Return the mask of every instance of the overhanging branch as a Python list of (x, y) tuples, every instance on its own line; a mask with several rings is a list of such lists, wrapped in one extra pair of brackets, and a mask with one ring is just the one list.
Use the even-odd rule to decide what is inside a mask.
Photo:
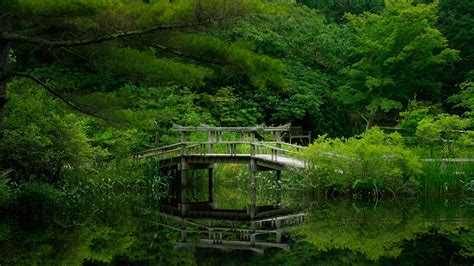
[(183, 52), (174, 49), (170, 47), (159, 44), (154, 44), (145, 42), (141, 42), (146, 45), (157, 49), (162, 50), (175, 55), (181, 57), (195, 61), (201, 63), (203, 63), (211, 65), (224, 65), (222, 64), (223, 63), (206, 60), (198, 57), (183, 53)]
[(50, 85), (31, 74), (30, 73), (22, 72), (7, 70), (6, 73), (7, 76), (12, 76), (21, 77), (29, 79), (33, 81), (44, 88), (50, 93), (59, 99), (67, 105), (73, 109), (81, 113), (109, 122), (112, 120), (111, 118), (102, 116), (88, 110), (79, 103), (67, 98), (66, 96), (59, 92)]
[(23, 35), (12, 33), (4, 33), (0, 36), (0, 40), (4, 40), (14, 42), (23, 42), (44, 45), (52, 47), (64, 47), (83, 46), (118, 39), (134, 36), (142, 35), (158, 31), (165, 30), (169, 30), (186, 28), (190, 28), (198, 26), (202, 26), (211, 23), (207, 21), (206, 22), (190, 23), (186, 24), (174, 25), (165, 25), (153, 27), (145, 29), (119, 32), (95, 38), (86, 39), (82, 40), (66, 41), (54, 41), (36, 37)]

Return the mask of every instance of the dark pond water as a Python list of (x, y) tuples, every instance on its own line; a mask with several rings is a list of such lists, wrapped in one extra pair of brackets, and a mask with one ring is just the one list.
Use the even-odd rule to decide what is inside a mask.
[[(0, 265), (232, 265), (474, 265), (474, 198), (465, 195), (451, 198), (422, 197), (409, 199), (389, 198), (379, 200), (323, 199), (296, 191), (286, 191), (282, 196), (282, 205), (292, 209), (257, 219), (259, 222), (200, 219), (195, 218), (183, 220), (179, 217), (157, 212), (153, 209), (136, 211), (110, 210), (106, 213), (87, 214), (71, 213), (65, 216), (51, 217), (51, 223), (31, 216), (29, 221), (18, 221), (6, 218), (0, 224)], [(215, 195), (215, 207), (228, 209), (243, 210), (250, 196), (245, 189), (231, 182), (217, 181)], [(270, 205), (277, 197), (274, 191), (264, 189), (260, 191), (259, 205)], [(190, 198), (198, 201), (206, 196), (197, 189), (188, 193)], [(252, 232), (255, 232), (255, 247), (246, 243), (252, 243)], [(181, 231), (184, 227), (187, 232), (184, 236)], [(57, 219), (69, 219), (59, 223)]]

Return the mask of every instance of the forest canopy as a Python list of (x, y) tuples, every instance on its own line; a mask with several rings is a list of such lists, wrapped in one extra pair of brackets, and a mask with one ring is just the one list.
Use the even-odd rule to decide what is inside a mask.
[[(45, 176), (56, 181), (66, 167), (86, 169), (96, 163), (120, 157), (141, 149), (174, 143), (178, 136), (170, 130), (171, 124), (237, 126), (264, 124), (273, 125), (290, 123), (313, 132), (313, 136), (327, 134), (331, 137), (347, 137), (359, 134), (373, 126), (392, 127), (413, 123), (409, 131), (415, 139), (416, 125), (422, 118), (405, 123), (403, 114), (413, 112), (410, 101), (437, 111), (431, 117), (435, 122), (440, 112), (464, 118), (472, 116), (472, 44), (472, 16), (467, 15), (474, 7), (470, 1), (279, 1), (164, 0), (146, 1), (61, 1), (7, 0), (0, 4), (0, 99), (2, 169), (15, 169), (18, 178)], [(24, 151), (36, 146), (39, 154), (46, 155), (37, 165), (27, 158)], [(473, 125), (468, 123), (462, 130), (469, 130)]]

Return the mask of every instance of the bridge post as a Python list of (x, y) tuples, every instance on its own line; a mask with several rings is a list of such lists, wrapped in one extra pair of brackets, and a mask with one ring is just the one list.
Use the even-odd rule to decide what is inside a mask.
[(255, 133), (253, 130), (251, 133), (251, 137), (250, 152), (251, 157), (254, 157), (255, 155), (255, 143), (254, 145), (255, 139)]
[[(282, 132), (279, 131), (275, 132), (276, 143), (276, 147), (279, 149), (281, 149), (281, 133)], [(280, 152), (278, 149), (276, 152), (276, 156), (277, 158), (279, 154), (280, 156)]]
[(250, 187), (251, 189), (251, 200), (250, 213), (251, 219), (255, 219), (256, 209), (256, 173), (255, 152), (255, 143), (254, 145), (255, 137), (255, 132), (253, 131), (252, 130), (251, 135), (250, 154), (251, 156), (249, 169), (251, 181)]
[(181, 183), (180, 196), (180, 200), (181, 214), (184, 218), (185, 214), (186, 216), (187, 208), (186, 192), (187, 188), (187, 179), (185, 166), (186, 164), (185, 156), (186, 150), (185, 137), (185, 133), (183, 130), (181, 133), (181, 146), (180, 157), (181, 155), (180, 161), (181, 159), (180, 166), (180, 179)]
[(250, 213), (251, 219), (254, 219), (256, 212), (256, 168), (255, 159), (251, 157), (249, 169), (251, 182), (250, 186), (251, 200)]
[(187, 240), (187, 236), (186, 223), (186, 219), (182, 219), (181, 222), (181, 242), (186, 242)]
[(276, 195), (277, 205), (280, 206), (281, 202), (281, 170), (276, 170)]
[(213, 169), (212, 167), (208, 169), (208, 200), (211, 204), (213, 201)]
[(281, 224), (281, 220), (278, 218), (276, 218), (276, 243), (280, 244), (281, 243), (282, 235)]
[(183, 156), (185, 155), (186, 151), (185, 135), (185, 134), (184, 130), (182, 133), (181, 131), (181, 148), (180, 155)]
[(187, 209), (187, 201), (186, 197), (187, 185), (186, 171), (184, 168), (184, 162), (183, 164), (184, 158), (182, 158), (180, 176), (180, 182), (181, 180), (180, 189), (180, 203), (181, 215), (184, 217), (186, 215)]
[(212, 142), (212, 132), (210, 131), (208, 131), (208, 142), (209, 142), (208, 146), (209, 144), (208, 148), (209, 154), (212, 154), (213, 147)]

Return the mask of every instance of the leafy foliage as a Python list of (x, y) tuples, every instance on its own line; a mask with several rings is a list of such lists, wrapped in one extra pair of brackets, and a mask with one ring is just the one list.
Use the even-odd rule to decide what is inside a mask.
[(417, 187), (416, 175), (421, 171), (421, 165), (417, 157), (403, 146), (402, 139), (398, 133), (384, 134), (379, 128), (372, 128), (358, 138), (354, 137), (346, 139), (330, 139), (325, 136), (321, 136), (302, 153), (303, 158), (311, 163), (312, 167), (310, 167), (306, 174), (307, 181), (315, 188), (323, 191), (334, 190), (341, 193), (360, 192), (373, 192), (377, 196), (381, 191), (402, 192), (413, 192)]
[(440, 75), (443, 82), (443, 93), (445, 98), (446, 98), (459, 90), (458, 85), (469, 78), (469, 73), (474, 67), (474, 48), (471, 36), (474, 35), (474, 30), (472, 26), (474, 22), (474, 18), (471, 13), (474, 12), (474, 2), (467, 0), (457, 0), (453, 1), (449, 0), (440, 0), (439, 3), (437, 28), (439, 29), (448, 40), (451, 47), (460, 51), (461, 60), (452, 65), (451, 68), (446, 68)]
[(321, 0), (297, 0), (297, 2), (305, 5), (309, 7), (314, 8), (325, 14), (329, 18), (333, 19), (337, 21), (341, 21), (345, 13), (349, 13), (358, 14), (365, 12), (377, 13), (382, 11), (385, 6), (385, 0), (360, 1), (356, 0), (348, 1)]
[(462, 119), (456, 115), (441, 114), (433, 118), (431, 117), (425, 118), (419, 122), (415, 133), (422, 143), (430, 145), (441, 143), (444, 149), (444, 153), (443, 157), (450, 157), (453, 152), (454, 147), (458, 144), (465, 144), (457, 142), (461, 139), (465, 140), (466, 145), (474, 141), (473, 139), (469, 140), (469, 134), (464, 130), (470, 124), (470, 120)]
[(11, 171), (5, 171), (0, 173), (0, 208), (2, 208), (7, 204), (10, 199), (11, 195), (10, 187), (8, 186), (9, 180), (8, 176), (10, 172)]
[(413, 136), (415, 132), (420, 121), (426, 118), (432, 117), (439, 114), (440, 112), (439, 108), (416, 100), (410, 100), (407, 107), (407, 110), (400, 112), (400, 116), (401, 120), (399, 124), (400, 128), (408, 133), (408, 135)]
[(28, 82), (16, 81), (12, 83), (6, 123), (5, 139), (0, 142), (1, 165), (3, 169), (13, 169), (12, 178), (16, 180), (41, 178), (45, 180), (54, 181), (58, 179), (65, 169), (79, 171), (88, 169), (94, 161), (95, 150), (88, 142), (88, 138), (85, 133), (84, 125), (76, 115), (67, 113), (61, 103), (52, 99), (38, 86)]
[(440, 86), (436, 78), (436, 73), (443, 65), (458, 60), (458, 51), (448, 48), (448, 43), (439, 30), (435, 29), (437, 5), (433, 4), (419, 4), (415, 6), (404, 2), (388, 2), (385, 10), (380, 14), (367, 13), (357, 16), (348, 14), (346, 17), (354, 28), (357, 36), (355, 45), (353, 49), (354, 63), (341, 71), (345, 77), (345, 83), (338, 88), (337, 96), (340, 100), (349, 105), (365, 119), (369, 128), (378, 116), (393, 110), (399, 110), (408, 99), (416, 96), (420, 99), (437, 100)]
[(471, 117), (474, 116), (474, 82), (466, 82), (461, 84), (461, 91), (457, 94), (453, 95), (448, 99), (452, 102), (453, 102), (457, 103), (456, 107), (461, 107), (466, 109), (469, 110), (466, 114)]
[(287, 83), (283, 90), (259, 91), (245, 89), (238, 85), (235, 85), (237, 95), (245, 99), (250, 99), (259, 104), (265, 115), (262, 120), (272, 123), (284, 123), (303, 124), (313, 131), (324, 132), (331, 131), (340, 136), (348, 131), (337, 127), (344, 123), (338, 124), (346, 119), (344, 112), (332, 112), (336, 105), (330, 91), (335, 84), (337, 69), (344, 64), (350, 40), (347, 27), (326, 24), (324, 17), (313, 10), (300, 6), (296, 6), (289, 9), (287, 13), (272, 15), (261, 14), (250, 17), (239, 22), (224, 33), (230, 41), (250, 42), (254, 44), (256, 50), (269, 56), (280, 59), (285, 66)]

